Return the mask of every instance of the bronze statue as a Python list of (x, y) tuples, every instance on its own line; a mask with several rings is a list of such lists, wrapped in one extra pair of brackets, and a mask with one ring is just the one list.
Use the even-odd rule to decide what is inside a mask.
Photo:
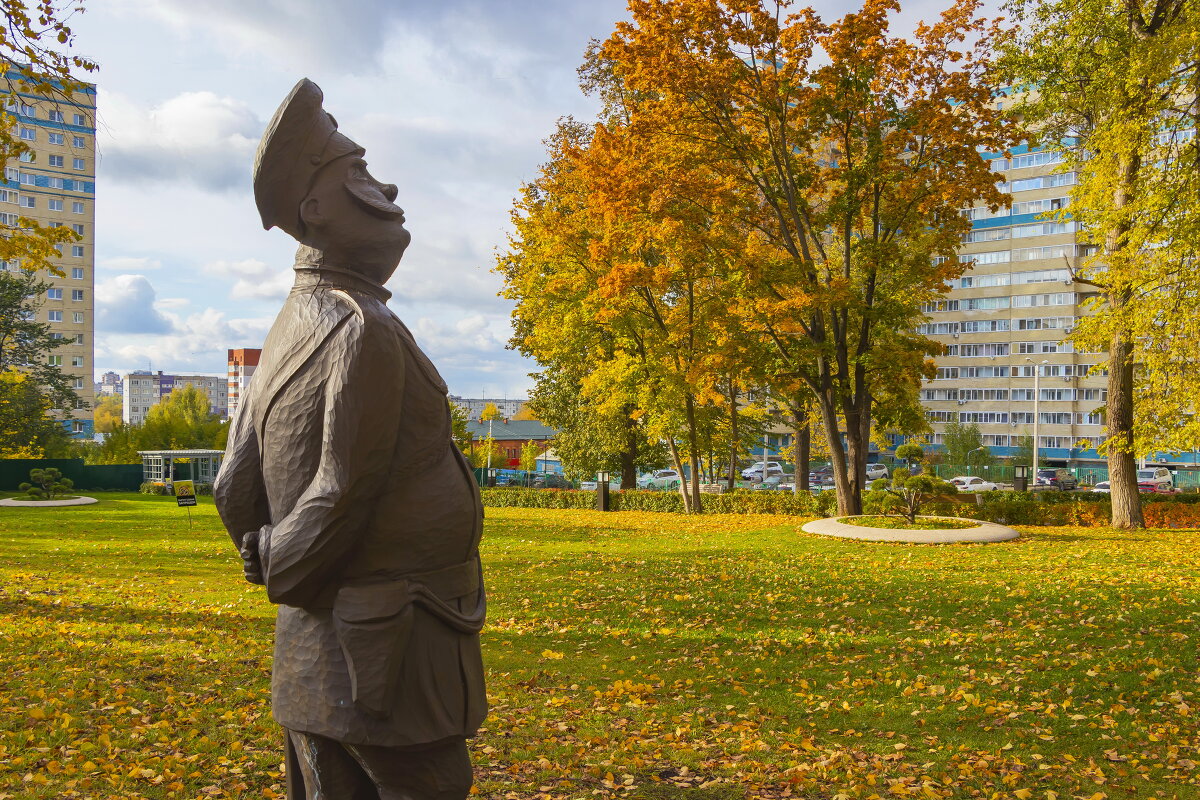
[(458, 800), (467, 796), (473, 779), (465, 739), (473, 735), (487, 713), (479, 638), (486, 607), (479, 554), (483, 512), (477, 486), (463, 456), (452, 443), (447, 388), (404, 324), (384, 305), (390, 294), (384, 287), (410, 241), (395, 186), (382, 184), (367, 172), (363, 149), (338, 131), (314, 82), (301, 80), (276, 112), (260, 143), (254, 170), (255, 198), (265, 229), (278, 226), (299, 241), (294, 286), (266, 338), (259, 367), (234, 420), (214, 495), (222, 521), (242, 554), (247, 581), (265, 585), (269, 599), (278, 605), (272, 684), (272, 715), (287, 731), (288, 798)]

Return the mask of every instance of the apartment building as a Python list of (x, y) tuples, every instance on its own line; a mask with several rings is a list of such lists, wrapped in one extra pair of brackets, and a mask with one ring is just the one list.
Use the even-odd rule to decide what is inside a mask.
[(1017, 148), (1010, 158), (987, 154), (993, 170), (1004, 175), (1004, 187), (1012, 196), (1012, 207), (993, 214), (983, 207), (966, 210), (972, 225), (958, 256), (969, 268), (956, 280), (946, 298), (925, 308), (928, 321), (919, 330), (946, 345), (949, 353), (938, 359), (937, 378), (922, 385), (921, 400), (934, 431), (933, 442), (940, 445), (945, 426), (951, 422), (977, 424), (990, 451), (999, 456), (1013, 455), (1019, 437), (1033, 434), (1036, 412), (1040, 454), (1053, 464), (1100, 462), (1095, 447), (1104, 437), (1103, 418), (1098, 409), (1106, 400), (1106, 375), (1092, 367), (1105, 360), (1102, 354), (1079, 352), (1064, 341), (1095, 291), (1072, 280), (1071, 268), (1089, 253), (1077, 238), (1076, 222), (1049, 219), (1051, 213), (1068, 206), (1075, 173), (1055, 171), (1062, 161), (1061, 152)]
[(143, 422), (151, 407), (165, 398), (174, 390), (189, 384), (203, 391), (208, 398), (211, 411), (224, 419), (228, 414), (228, 385), (225, 376), (203, 375), (169, 375), (162, 372), (136, 371), (124, 376), (122, 390), (123, 404), (122, 419), (127, 424), (139, 424)]
[[(53, 335), (70, 341), (49, 357), (71, 378), (81, 407), (63, 411), (63, 423), (74, 437), (89, 438), (94, 434), (91, 407), (94, 399), (93, 366), (94, 330), (95, 158), (96, 89), (90, 84), (70, 97), (49, 98), (23, 91), (19, 73), (9, 67), (0, 88), (5, 109), (15, 120), (17, 134), (33, 151), (6, 166), (0, 193), (0, 226), (17, 227), (19, 217), (26, 217), (48, 227), (70, 227), (79, 240), (60, 246), (61, 257), (54, 260), (63, 274), (44, 276), (52, 284), (37, 313), (49, 325)], [(19, 269), (21, 264), (0, 262), (0, 269)]]
[(488, 404), (494, 404), (499, 411), (502, 417), (509, 418), (515, 417), (528, 400), (524, 399), (494, 398), (464, 398), (450, 394), (449, 400), (459, 407), (466, 409), (468, 418), (477, 420), (481, 417)]
[(228, 349), (227, 389), (228, 407), (228, 416), (232, 419), (237, 409), (240, 397), (244, 396), (249, 387), (250, 380), (259, 363), (261, 355), (261, 349)]

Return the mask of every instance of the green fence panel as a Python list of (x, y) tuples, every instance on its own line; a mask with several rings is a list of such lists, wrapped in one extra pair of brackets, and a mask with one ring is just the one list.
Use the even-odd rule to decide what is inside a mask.
[(0, 491), (17, 491), (20, 484), (29, 481), (30, 470), (37, 468), (56, 468), (80, 490), (120, 490), (137, 491), (141, 483), (142, 475), (142, 464), (120, 465), (86, 465), (82, 459), (0, 459)]

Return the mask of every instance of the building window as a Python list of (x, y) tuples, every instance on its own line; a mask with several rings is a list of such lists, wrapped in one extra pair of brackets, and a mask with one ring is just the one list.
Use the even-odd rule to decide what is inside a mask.
[(48, 135), (49, 143), (53, 145), (65, 145), (65, 135), (61, 133), (49, 133)]
[(22, 195), (20, 199), (19, 206), (27, 208), (36, 208), (36, 197), (31, 195)]
[(73, 388), (78, 389), (82, 389), (84, 384), (83, 378), (75, 378), (73, 382)]
[[(84, 312), (73, 312), (72, 316), (74, 323), (84, 323)], [(59, 321), (61, 321), (61, 312), (56, 312), (60, 314)]]
[(73, 245), (71, 248), (71, 255), (74, 257), (84, 257), (84, 250), (83, 246), (77, 245)]
[(71, 269), (71, 275), (72, 279), (79, 280), (84, 279), (84, 269), (76, 267)]
[(63, 357), (58, 355), (52, 355), (48, 357), (48, 364), (51, 366), (62, 366), (63, 361)]
[(63, 297), (63, 290), (60, 288), (51, 288), (47, 290), (47, 295), (48, 299), (55, 300), (61, 300)]
[(85, 170), (85, 160), (82, 158), (73, 158), (73, 169), (78, 170)]
[(82, 148), (86, 146), (86, 142), (84, 137), (80, 136), (73, 136), (72, 141), (72, 146), (76, 148)]
[(48, 206), (49, 210), (54, 211), (62, 211), (64, 206), (63, 200), (59, 199), (48, 199)]
[(48, 312), (48, 321), (53, 322), (62, 322), (63, 318), (63, 312), (58, 310), (52, 310)]
[(84, 422), (79, 420), (73, 420), (72, 423), (72, 433), (84, 433)]
[(60, 168), (64, 166), (64, 157), (60, 155), (52, 155), (48, 157), (48, 166), (53, 167), (58, 167)]
[(61, 111), (53, 110), (47, 112), (47, 117), (49, 121), (56, 122), (65, 122), (64, 116)]
[(84, 356), (72, 356), (71, 361), (71, 367), (84, 367)]
[(80, 345), (84, 344), (84, 334), (81, 333), (76, 335), (75, 339), (75, 343)]
[(80, 214), (84, 213), (84, 203), (76, 201), (72, 203), (72, 213)]
[(87, 123), (84, 114), (75, 113), (73, 116), (73, 124), (80, 126), (86, 126)]
[(78, 302), (82, 302), (84, 299), (84, 291), (81, 289), (73, 289), (71, 292), (71, 297), (72, 301)]
[(36, 130), (32, 128), (21, 126), (19, 129), (19, 135), (22, 140), (31, 141), (36, 141)]
[(71, 228), (75, 233), (80, 235), (84, 235), (84, 228), (83, 224), (72, 224)]

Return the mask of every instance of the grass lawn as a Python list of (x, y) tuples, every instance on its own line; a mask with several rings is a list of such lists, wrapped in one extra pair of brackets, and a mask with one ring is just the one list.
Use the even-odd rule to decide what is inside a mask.
[[(933, 547), (826, 539), (799, 533), (800, 519), (764, 516), (685, 517), (633, 512), (489, 509), (484, 545), (491, 613), (484, 635), (492, 713), (473, 745), (479, 796), (491, 799), (624, 797), (636, 800), (728, 800), (732, 798), (1006, 798), (1048, 800), (1200, 797), (1200, 544), (1195, 531), (1120, 533), (1099, 529), (1029, 529), (1014, 543)], [(268, 712), (272, 612), (261, 588), (247, 585), (209, 497), (192, 510), (193, 528), (171, 498), (102, 493), (96, 506), (0, 509), (0, 798), (279, 798), (281, 737)]]

